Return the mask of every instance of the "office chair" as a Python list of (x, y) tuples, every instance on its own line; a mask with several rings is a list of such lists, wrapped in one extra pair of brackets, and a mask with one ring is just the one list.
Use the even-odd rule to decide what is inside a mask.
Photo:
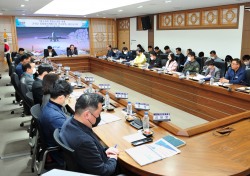
[(246, 82), (249, 87), (250, 85), (250, 69), (247, 69), (246, 72)]
[(219, 68), (221, 73), (220, 76), (220, 77), (224, 77), (226, 72), (226, 67), (227, 67), (225, 62), (224, 61), (222, 62), (214, 62), (214, 65), (218, 68)]
[[(10, 58), (10, 54), (8, 52), (6, 55), (6, 58), (9, 70), (9, 75), (10, 77), (13, 72), (11, 65), (12, 63)], [(12, 84), (11, 83), (7, 83), (6, 86), (12, 86)]]
[(74, 154), (75, 156), (74, 150), (64, 144), (63, 143), (60, 139), (59, 135), (60, 131), (59, 129), (56, 129), (53, 134), (55, 140), (58, 145), (62, 151), (63, 153), (64, 159), (66, 163), (65, 163), (66, 165), (65, 166), (66, 170), (78, 172), (80, 171), (80, 169), (76, 162), (75, 163), (75, 158)]
[(35, 133), (36, 131), (35, 142), (33, 148), (33, 153), (32, 157), (31, 170), (33, 173), (36, 169), (37, 174), (40, 175), (48, 164), (46, 164), (46, 160), (48, 155), (50, 152), (59, 150), (59, 147), (57, 146), (52, 147), (48, 147), (44, 139), (43, 133), (41, 127), (39, 120), (41, 116), (41, 109), (40, 104), (35, 104), (37, 105), (32, 106), (30, 112), (31, 110), (32, 120), (34, 121)]
[(196, 61), (199, 63), (200, 67), (199, 73), (201, 73), (203, 69), (204, 64), (203, 59), (203, 58), (198, 57), (197, 56)]

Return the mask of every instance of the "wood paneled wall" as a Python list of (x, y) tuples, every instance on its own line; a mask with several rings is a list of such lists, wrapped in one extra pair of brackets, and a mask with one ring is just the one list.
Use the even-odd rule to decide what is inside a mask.
[(117, 38), (118, 48), (121, 52), (123, 47), (127, 47), (130, 51), (130, 19), (128, 18), (124, 18), (126, 19), (121, 19), (117, 20)]
[(158, 22), (157, 26), (159, 30), (188, 29), (199, 29), (220, 28), (238, 28), (239, 14), (239, 5), (229, 5), (227, 6), (223, 6), (206, 8), (198, 9), (188, 10), (173, 12), (164, 13), (158, 14)]
[[(250, 35), (250, 11), (246, 10), (244, 12), (244, 20), (243, 27), (242, 40), (242, 44), (241, 57), (246, 54), (250, 54), (250, 41), (249, 43)], [(250, 3), (249, 6), (247, 7), (250, 7)]]
[(107, 45), (117, 46), (117, 36), (116, 21), (112, 19), (90, 19), (90, 47), (91, 45), (90, 53), (91, 55), (95, 55), (99, 56), (102, 55), (106, 55), (107, 51), (106, 46), (107, 48)]

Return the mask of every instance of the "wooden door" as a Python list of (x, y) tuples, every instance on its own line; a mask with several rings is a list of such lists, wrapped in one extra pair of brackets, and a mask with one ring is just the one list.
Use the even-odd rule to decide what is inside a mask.
[(246, 54), (250, 54), (250, 39), (249, 41), (250, 37), (250, 11), (246, 10), (244, 12), (244, 18), (243, 29), (242, 40), (242, 44), (241, 57)]
[(130, 51), (130, 26), (129, 19), (120, 19), (117, 24), (118, 30), (117, 29), (118, 33), (117, 39), (118, 41), (118, 45), (117, 47), (121, 52), (123, 47), (127, 47)]

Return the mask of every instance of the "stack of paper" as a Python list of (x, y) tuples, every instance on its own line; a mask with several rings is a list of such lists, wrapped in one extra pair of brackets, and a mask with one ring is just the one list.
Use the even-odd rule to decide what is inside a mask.
[(101, 120), (99, 124), (98, 125), (98, 126), (101, 125), (113, 122), (119, 120), (121, 120), (121, 118), (111, 114), (107, 113), (102, 113), (101, 116)]

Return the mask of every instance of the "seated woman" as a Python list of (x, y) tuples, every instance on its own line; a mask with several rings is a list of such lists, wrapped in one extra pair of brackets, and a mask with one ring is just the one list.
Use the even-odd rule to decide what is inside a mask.
[(205, 76), (206, 76), (205, 80), (210, 80), (211, 76), (212, 77), (216, 80), (214, 81), (219, 81), (221, 73), (220, 75), (220, 69), (215, 66), (214, 64), (214, 60), (211, 60), (206, 63), (207, 68), (205, 72)]
[(245, 67), (246, 71), (248, 69), (250, 69), (250, 55), (244, 55), (241, 60), (243, 67)]
[(178, 65), (178, 63), (176, 62), (174, 53), (170, 53), (168, 56), (168, 60), (165, 66), (166, 67), (165, 70), (167, 72), (177, 71)]
[(136, 58), (134, 60), (134, 65), (140, 67), (144, 65), (145, 65), (145, 64), (147, 60), (145, 55), (144, 55), (142, 50), (138, 50), (136, 51), (137, 55)]
[(220, 81), (222, 83), (241, 84), (244, 84), (245, 86), (246, 82), (246, 72), (245, 68), (241, 65), (241, 61), (237, 58), (236, 58), (232, 60), (231, 66), (225, 76), (225, 78), (221, 78)]

